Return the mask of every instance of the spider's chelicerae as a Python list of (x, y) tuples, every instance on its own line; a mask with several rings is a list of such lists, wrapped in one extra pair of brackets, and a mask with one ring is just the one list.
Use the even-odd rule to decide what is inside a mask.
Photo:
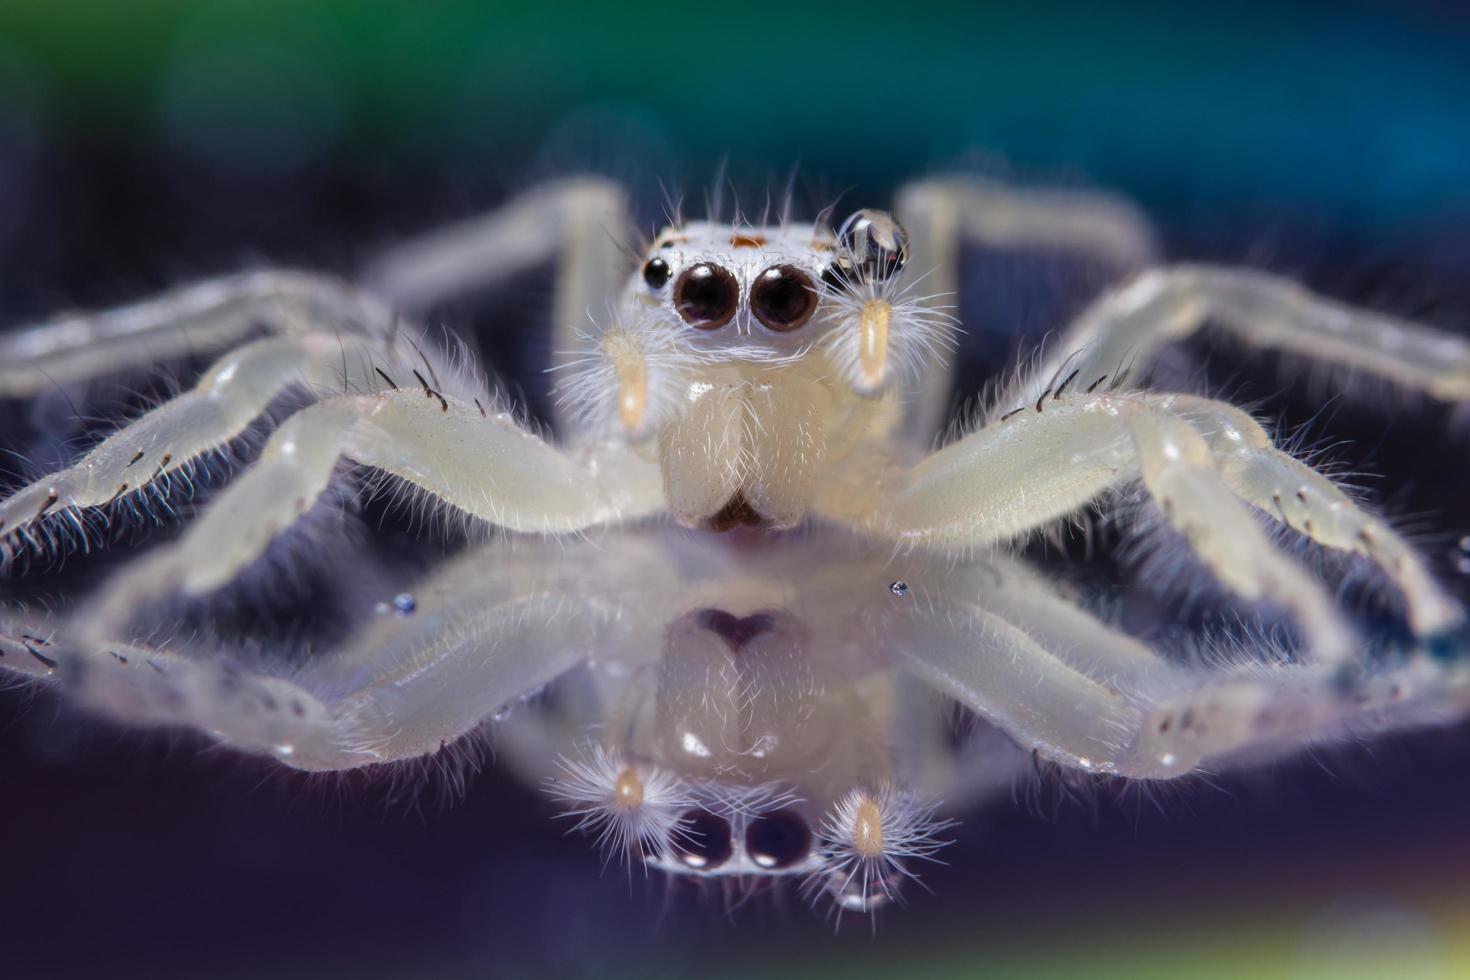
[[(1253, 344), (1371, 374), (1441, 401), (1470, 400), (1470, 343), (1319, 297), (1272, 275), (1217, 267), (1158, 265), (1148, 229), (1128, 207), (1098, 195), (1027, 192), (956, 178), (908, 186), (890, 213), (861, 210), (840, 223), (674, 222), (631, 259), (616, 243), (628, 224), (620, 191), (592, 179), (545, 186), (495, 214), (394, 250), (354, 284), (273, 270), (200, 283), (122, 309), (63, 318), (0, 336), (0, 397), (19, 400), (202, 353), (216, 358), (190, 387), (119, 428), (67, 468), (39, 476), (0, 499), (0, 544), (13, 581), (62, 554), (121, 540), (108, 529), (176, 505), (190, 469), (237, 440), (285, 398), (296, 408), (180, 535), (141, 554), (87, 595), (9, 606), (0, 625), (0, 667), (56, 684), (73, 701), (132, 724), (183, 726), (303, 770), (336, 771), (432, 756), (479, 731), (616, 853), (690, 877), (797, 875), (841, 909), (876, 908), (942, 846), (942, 814), (1003, 790), (1037, 766), (1133, 781), (1166, 780), (1328, 739), (1459, 720), (1470, 707), (1470, 673), (1455, 656), (1464, 615), (1398, 533), (1230, 403), (1146, 385), (1155, 352), (1209, 321)], [(355, 486), (344, 460), (440, 509), (497, 531), (415, 583), (363, 600), (363, 625), (329, 648), (286, 654), (233, 628), (168, 627), (186, 596), (195, 610), (267, 567), (309, 559), (272, 541), (334, 532), (332, 523), (300, 519), (351, 497), (324, 495), (333, 483)], [(979, 422), (931, 450), (946, 425), (959, 326), (949, 314), (964, 245), (1094, 253), (1130, 270), (993, 398)], [(1123, 631), (1083, 595), (1023, 560), (1018, 543), (1092, 508), (1153, 516), (1154, 531), (1215, 580), (1220, 606), (1253, 608), (1259, 625), (1154, 647)], [(531, 431), (471, 370), (409, 325), (427, 305), (556, 258), (553, 334), (554, 436)], [(1294, 536), (1345, 559), (1327, 567), (1364, 573), (1400, 616), (1399, 641), (1376, 639), (1284, 541)]]

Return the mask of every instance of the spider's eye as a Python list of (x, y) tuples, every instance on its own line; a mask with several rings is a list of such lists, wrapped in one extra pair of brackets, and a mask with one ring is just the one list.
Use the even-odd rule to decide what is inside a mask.
[(717, 869), (729, 859), (733, 851), (730, 825), (725, 819), (704, 809), (692, 809), (685, 812), (680, 819), (679, 829), (671, 836), (670, 845), (679, 860), (689, 868), (702, 871)]
[(909, 259), (909, 240), (905, 229), (887, 212), (864, 209), (856, 212), (845, 221), (837, 233), (838, 244), (856, 268), (870, 280), (883, 281), (898, 273)]
[(792, 809), (782, 809), (762, 816), (751, 821), (746, 831), (746, 848), (753, 861), (762, 868), (776, 870), (786, 868), (804, 859), (811, 850), (812, 836), (806, 821)]
[(649, 260), (643, 267), (643, 279), (649, 287), (656, 290), (662, 288), (668, 281), (671, 275), (671, 270), (667, 262), (663, 258), (656, 257)]
[(674, 305), (680, 316), (691, 325), (700, 329), (713, 330), (725, 325), (735, 316), (739, 295), (739, 285), (732, 273), (720, 266), (709, 262), (701, 262), (690, 267), (679, 276), (674, 288)]
[(792, 265), (781, 265), (767, 269), (757, 277), (751, 287), (750, 304), (752, 313), (759, 322), (770, 329), (779, 332), (787, 332), (799, 328), (809, 320), (816, 308), (817, 296), (814, 284), (806, 273)]

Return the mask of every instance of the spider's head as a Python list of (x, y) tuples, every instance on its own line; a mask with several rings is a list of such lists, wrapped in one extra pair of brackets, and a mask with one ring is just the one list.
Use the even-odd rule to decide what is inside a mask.
[[(625, 297), (624, 312), (633, 332), (653, 320), (670, 328), (692, 356), (713, 363), (790, 364), (815, 351), (820, 357), (851, 341), (854, 371), (845, 379), (864, 396), (880, 393), (891, 379), (890, 350), (893, 330), (918, 311), (900, 303), (898, 278), (909, 261), (909, 239), (900, 223), (885, 211), (859, 210), (834, 231), (821, 223), (756, 227), (702, 221), (663, 229), (647, 251)], [(914, 328), (922, 330), (933, 316)]]
[(623, 436), (635, 442), (652, 438), (677, 412), (690, 387), (736, 373), (746, 377), (794, 367), (866, 398), (879, 397), (902, 383), (915, 381), (926, 356), (952, 341), (953, 321), (926, 297), (912, 295), (909, 238), (901, 224), (887, 212), (859, 209), (834, 230), (823, 223), (762, 226), (703, 221), (664, 228), (643, 254), (612, 317), (591, 339), (599, 348), (562, 381), (561, 399), (583, 414), (613, 420)]
[(895, 218), (883, 212), (864, 210), (851, 215), (836, 231), (822, 224), (751, 226), (699, 221), (665, 229), (655, 238), (626, 287), (613, 322), (596, 337), (597, 348), (563, 382), (561, 398), (629, 442), (656, 444), (672, 515), (687, 526), (723, 529), (742, 523), (783, 528), (800, 523), (808, 512), (828, 439), (842, 426), (877, 424), (897, 412), (899, 388), (920, 381), (920, 367), (952, 334), (951, 318), (911, 292), (908, 236)]

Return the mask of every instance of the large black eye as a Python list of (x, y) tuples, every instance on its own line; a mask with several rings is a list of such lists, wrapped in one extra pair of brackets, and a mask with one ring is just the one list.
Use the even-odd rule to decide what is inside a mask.
[(656, 257), (649, 260), (643, 267), (643, 278), (649, 287), (656, 290), (662, 288), (668, 281), (671, 275), (671, 269), (664, 259)]
[(782, 809), (762, 816), (751, 821), (746, 831), (746, 848), (753, 861), (762, 868), (776, 870), (789, 867), (807, 856), (811, 848), (812, 836), (806, 821), (792, 809)]
[(902, 269), (909, 257), (909, 240), (905, 230), (889, 213), (873, 210), (860, 210), (851, 215), (843, 224), (837, 234), (838, 244), (856, 269), (870, 280), (882, 281), (891, 277)]
[(703, 871), (717, 869), (729, 859), (733, 850), (730, 824), (723, 818), (703, 809), (690, 809), (681, 816), (679, 827), (671, 837), (670, 846), (680, 861), (691, 869)]
[(792, 265), (782, 265), (767, 269), (758, 276), (752, 285), (750, 299), (751, 310), (756, 319), (771, 330), (785, 332), (797, 329), (806, 323), (816, 309), (817, 296), (813, 282), (806, 273)]
[(732, 273), (720, 266), (707, 262), (700, 262), (690, 267), (679, 276), (674, 288), (674, 305), (680, 316), (693, 326), (701, 329), (712, 330), (725, 325), (734, 317), (738, 303), (739, 285)]

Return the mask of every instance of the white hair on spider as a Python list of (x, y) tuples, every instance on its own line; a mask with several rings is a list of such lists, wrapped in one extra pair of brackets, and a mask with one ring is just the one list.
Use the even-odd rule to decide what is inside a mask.
[(904, 879), (919, 880), (907, 863), (916, 860), (939, 862), (935, 855), (951, 842), (938, 836), (957, 822), (936, 817), (937, 802), (923, 800), (909, 792), (888, 784), (872, 790), (862, 788), (851, 791), (831, 807), (817, 832), (824, 861), (822, 869), (810, 876), (804, 887), (810, 893), (828, 895), (841, 911), (871, 912), (888, 903), (900, 901), (899, 887)]
[(850, 276), (835, 267), (822, 297), (829, 305), (834, 326), (820, 342), (828, 358), (853, 390), (866, 397), (880, 394), (895, 380), (903, 386), (917, 383), (924, 365), (936, 363), (944, 352), (954, 349), (957, 319), (933, 305), (940, 295), (918, 295), (918, 281), (903, 283), (898, 278), (878, 279), (867, 276)]
[(581, 759), (562, 757), (557, 761), (563, 775), (549, 779), (545, 787), (550, 796), (570, 806), (560, 816), (578, 818), (573, 830), (593, 834), (608, 861), (616, 854), (624, 859), (636, 853), (640, 860), (663, 849), (670, 837), (678, 832), (682, 811), (692, 805), (692, 799), (682, 779), (653, 765), (625, 759), (621, 753), (598, 744), (584, 748)]
[(701, 359), (680, 341), (681, 324), (653, 311), (614, 325), (597, 336), (579, 335), (593, 350), (560, 365), (561, 375), (556, 380), (556, 404), (592, 430), (611, 433), (620, 430), (632, 441), (641, 441), (653, 435), (661, 424), (680, 411), (692, 371)]

